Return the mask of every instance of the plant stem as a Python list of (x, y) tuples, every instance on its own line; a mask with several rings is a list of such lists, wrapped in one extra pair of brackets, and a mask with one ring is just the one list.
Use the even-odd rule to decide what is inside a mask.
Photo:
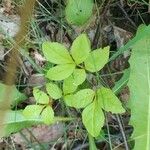
[(97, 150), (97, 148), (93, 137), (89, 134), (88, 133), (89, 143), (89, 150)]
[(123, 127), (121, 122), (120, 119), (119, 115), (116, 115), (117, 120), (119, 125), (119, 127), (121, 131), (122, 136), (124, 141), (125, 150), (129, 150), (128, 143), (127, 142), (126, 135), (125, 135)]

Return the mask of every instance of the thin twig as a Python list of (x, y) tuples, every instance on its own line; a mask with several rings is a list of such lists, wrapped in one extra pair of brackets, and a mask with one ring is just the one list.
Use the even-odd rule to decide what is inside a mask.
[(120, 119), (119, 115), (116, 115), (117, 120), (119, 125), (120, 130), (124, 141), (125, 150), (129, 150), (129, 146), (128, 145), (126, 136), (121, 122)]
[(120, 4), (117, 4), (121, 10), (124, 14), (126, 18), (127, 19), (128, 19), (131, 24), (136, 28), (137, 28), (136, 24), (132, 21), (124, 9)]

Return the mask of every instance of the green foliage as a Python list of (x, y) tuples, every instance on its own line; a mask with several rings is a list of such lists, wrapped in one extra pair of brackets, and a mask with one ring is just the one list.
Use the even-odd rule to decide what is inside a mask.
[(1, 137), (8, 136), (12, 133), (17, 132), (22, 129), (25, 128), (29, 127), (33, 125), (40, 124), (42, 123), (42, 120), (40, 119), (34, 118), (26, 119), (22, 113), (22, 111), (8, 111), (6, 114), (5, 120), (4, 121), (2, 125), (1, 123), (1, 127), (4, 127), (5, 131), (2, 133), (1, 131)]
[(51, 83), (47, 83), (46, 85), (46, 89), (51, 98), (56, 99), (58, 99), (62, 97), (62, 92), (60, 88), (59, 88), (57, 84)]
[(34, 88), (33, 91), (33, 95), (37, 103), (43, 104), (47, 104), (49, 101), (49, 96), (48, 98), (47, 94), (40, 90), (36, 88)]
[[(34, 125), (42, 124), (43, 122), (43, 119), (39, 117), (39, 119), (36, 115), (36, 117), (28, 117), (30, 118), (25, 117), (23, 113), (21, 112), (23, 111), (12, 111), (10, 110), (6, 112), (6, 116), (4, 122), (1, 124), (1, 128), (4, 128), (4, 133), (2, 130), (0, 133), (0, 138), (9, 136), (10, 134), (20, 131), (21, 129), (30, 127)], [(52, 119), (53, 118), (49, 118), (53, 116), (53, 112), (50, 112), (51, 116), (46, 116), (50, 113), (49, 112), (42, 118), (46, 117), (46, 119), (44, 121), (45, 123), (49, 124), (50, 122), (53, 123), (55, 123), (59, 121), (66, 120), (71, 120), (71, 118), (65, 118), (55, 117), (53, 120), (53, 122), (51, 122)], [(29, 116), (31, 115), (30, 113)], [(46, 109), (45, 111), (47, 111)]]
[(46, 76), (48, 78), (51, 80), (56, 80), (54, 81), (63, 80), (70, 76), (73, 72), (75, 68), (75, 64), (61, 64), (63, 65), (58, 65), (54, 67), (49, 69)]
[(64, 98), (66, 105), (70, 106), (71, 107), (79, 108), (83, 108), (85, 107), (93, 101), (94, 95), (94, 91), (90, 89), (84, 89), (77, 92), (78, 93), (68, 95), (64, 97)]
[[(75, 72), (76, 67), (82, 69), (84, 68), (83, 63), (84, 61), (86, 69), (92, 72), (96, 72), (103, 68), (103, 66), (107, 63), (109, 55), (109, 47), (107, 47), (103, 49), (94, 50), (94, 51), (90, 53), (91, 50), (90, 45), (90, 41), (87, 36), (86, 34), (81, 34), (75, 39), (71, 47), (70, 54), (67, 51), (64, 47), (64, 46), (58, 43), (54, 42), (44, 42), (42, 46), (44, 55), (47, 59), (47, 61), (50, 61), (51, 63), (60, 64), (50, 68), (47, 72), (46, 77), (51, 80), (58, 81), (63, 80), (71, 76), (73, 73), (73, 76), (77, 76), (76, 70)], [(66, 80), (65, 80), (65, 84), (69, 85), (72, 87), (70, 89), (66, 89), (66, 85), (64, 85), (64, 91), (66, 91), (65, 93), (71, 92), (76, 90), (78, 84), (79, 85), (82, 83), (75, 83), (76, 85), (71, 86), (72, 79), (68, 79)], [(75, 81), (76, 82), (83, 82), (82, 80), (85, 80), (85, 75), (83, 69), (82, 72), (82, 79), (74, 79), (76, 80), (80, 80), (82, 81)], [(60, 58), (60, 60), (55, 59), (55, 57)], [(99, 62), (98, 60), (100, 59), (101, 61)], [(52, 52), (53, 50), (54, 47), (54, 52)], [(74, 83), (74, 81), (73, 80), (73, 85)], [(62, 50), (59, 49), (62, 48)], [(95, 67), (96, 64), (96, 69)]]
[(71, 54), (74, 60), (77, 65), (81, 63), (86, 60), (86, 59), (89, 55), (90, 50), (91, 52), (90, 42), (86, 35), (87, 34), (82, 34), (76, 38), (73, 43), (71, 47)]
[(57, 64), (61, 64), (72, 63), (73, 61), (69, 54), (69, 53), (65, 47), (61, 44), (54, 42), (52, 43), (48, 42), (44, 42), (42, 46), (43, 52), (46, 59), (52, 63)]
[(42, 91), (38, 89), (34, 89), (33, 92), (34, 97), (36, 101), (39, 104), (35, 105), (30, 105), (26, 106), (26, 107), (23, 111), (24, 116), (28, 119), (34, 118), (38, 118), (42, 120), (44, 120), (42, 121), (46, 124), (51, 124), (54, 120), (54, 112), (51, 105), (53, 105), (50, 103), (52, 103), (47, 94)]
[(116, 96), (112, 91), (113, 90), (111, 90), (107, 88), (101, 87), (103, 88), (98, 89), (96, 93), (97, 94), (97, 98), (98, 102), (101, 107), (102, 108), (106, 111), (114, 113), (124, 113), (125, 111), (121, 104), (119, 100)]
[(43, 105), (30, 105), (26, 106), (26, 107), (23, 112), (24, 116), (26, 116), (28, 119), (33, 118), (40, 118), (40, 115), (44, 107)]
[(124, 69), (123, 75), (121, 79), (115, 83), (115, 85), (112, 90), (113, 90), (114, 93), (117, 94), (121, 91), (121, 89), (125, 87), (127, 84), (129, 79), (130, 73), (130, 69), (126, 69), (125, 71)]
[(77, 89), (78, 85), (82, 84), (85, 80), (86, 78), (86, 73), (84, 69), (75, 69), (72, 75), (65, 79), (63, 83), (63, 90), (64, 94), (67, 94), (72, 93)]
[[(104, 87), (99, 88), (94, 90), (89, 87), (87, 88), (80, 89), (79, 85), (81, 86), (86, 80), (87, 75), (91, 72), (93, 73), (101, 70), (108, 61), (109, 55), (109, 46), (102, 49), (98, 49), (91, 51), (90, 42), (86, 34), (82, 34), (76, 38), (73, 43), (69, 52), (63, 45), (55, 42), (44, 42), (42, 47), (45, 58), (51, 63), (55, 63), (53, 64), (57, 66), (52, 67), (47, 71), (46, 76), (50, 81), (45, 85), (46, 93), (36, 88), (33, 90), (33, 94), (36, 101), (36, 105), (31, 105), (27, 106), (24, 110), (24, 115), (28, 118), (40, 118), (46, 125), (53, 123), (54, 119), (54, 112), (52, 106), (54, 100), (62, 98), (67, 106), (76, 108), (77, 109), (83, 109), (82, 114), (82, 120), (85, 127), (91, 136), (95, 137), (99, 135), (102, 127), (103, 127), (105, 119), (103, 112), (104, 111), (115, 113), (122, 113), (125, 111), (121, 104), (119, 100), (111, 90)], [(51, 80), (57, 81), (55, 83)], [(58, 87), (62, 87), (62, 89)]]
[(95, 97), (94, 101), (83, 110), (82, 115), (82, 119), (85, 126), (88, 131), (93, 137), (97, 137), (99, 134), (103, 125), (104, 125), (104, 115), (102, 109), (109, 112), (116, 113), (124, 113), (125, 111), (121, 104), (121, 103), (117, 97), (114, 94), (111, 90), (103, 87), (100, 88), (96, 90), (94, 98)]
[[(82, 114), (82, 120), (85, 127), (91, 136), (96, 137), (100, 134), (101, 128), (103, 127), (105, 119), (103, 111), (108, 111), (114, 113), (123, 113), (124, 111), (119, 100), (111, 90), (104, 87), (97, 89), (91, 89), (90, 86), (84, 87), (82, 89), (78, 88), (84, 83), (87, 83), (86, 80), (88, 74), (92, 73), (97, 72), (103, 68), (108, 61), (109, 53), (109, 46), (102, 49), (98, 49), (91, 51), (90, 42), (86, 34), (82, 34), (76, 38), (73, 43), (70, 52), (61, 44), (54, 42), (44, 42), (42, 46), (43, 53), (48, 62), (54, 64), (54, 66), (51, 66), (45, 74), (48, 79), (46, 85), (40, 88), (38, 87), (33, 88), (33, 95), (35, 99), (35, 104), (26, 106), (23, 112), (15, 111), (10, 111), (5, 119), (6, 119), (6, 124), (4, 124), (6, 131), (3, 135), (7, 135), (13, 132), (19, 131), (21, 128), (28, 127), (34, 124), (45, 123), (46, 125), (50, 125), (56, 121), (56, 117), (54, 116), (53, 103), (54, 100), (62, 98), (67, 106), (76, 108), (77, 109), (83, 109)], [(14, 91), (13, 99), (15, 103), (25, 98), (26, 97), (16, 90), (15, 86)], [(2, 95), (4, 91), (3, 89), (6, 85), (0, 84), (3, 88), (0, 92), (0, 95)], [(16, 119), (13, 118), (14, 113), (16, 113)]]
[(92, 14), (93, 4), (94, 6), (93, 0), (83, 0), (85, 1), (81, 0), (68, 0), (68, 2), (65, 10), (66, 14), (66, 18), (69, 23), (76, 25), (81, 25), (85, 24)]
[[(13, 84), (12, 88), (12, 92), (11, 103), (12, 108), (13, 107), (19, 103), (23, 102), (27, 97), (22, 93), (19, 92)], [(11, 86), (0, 83), (0, 103), (2, 101), (5, 95), (5, 91), (8, 87), (12, 87)]]
[(44, 123), (48, 125), (54, 122), (54, 112), (51, 106), (46, 106), (46, 107), (43, 111), (41, 115), (41, 119), (42, 118)]
[(144, 27), (142, 32), (141, 32), (133, 38), (133, 39), (126, 43), (127, 44), (119, 48), (119, 50), (117, 50), (117, 52), (112, 56), (111, 57), (109, 60), (110, 61), (114, 60), (114, 59), (118, 57), (116, 56), (118, 56), (124, 52), (127, 51), (138, 42), (142, 40), (144, 38), (149, 34), (150, 34), (150, 25), (149, 25), (145, 27)]
[(82, 119), (83, 123), (85, 126), (87, 130), (93, 137), (97, 137), (99, 135), (100, 131), (104, 124), (104, 115), (102, 111), (102, 110), (98, 104), (96, 100), (94, 100), (94, 102), (89, 105), (83, 110), (82, 115)]
[(96, 72), (102, 69), (104, 66), (108, 61), (109, 57), (109, 47), (105, 47), (104, 49), (100, 49), (102, 48), (92, 51), (88, 57), (85, 61), (84, 64), (85, 62), (85, 67), (88, 71), (92, 72)]
[[(129, 61), (131, 70), (130, 71), (129, 83), (128, 83), (130, 90), (130, 95), (129, 106), (131, 110), (131, 117), (130, 124), (134, 127), (134, 131), (132, 135), (132, 137), (135, 141), (135, 143), (134, 150), (141, 150), (141, 149), (145, 150), (149, 150), (150, 146), (150, 81), (150, 41), (149, 34), (146, 35), (148, 36), (146, 36), (136, 43), (133, 47), (131, 56)], [(139, 28), (139, 29), (136, 36), (137, 36), (141, 35), (143, 30), (144, 31), (147, 27), (148, 26), (143, 26)]]
[(97, 150), (97, 148), (93, 137), (89, 134), (88, 133), (89, 143), (89, 150)]

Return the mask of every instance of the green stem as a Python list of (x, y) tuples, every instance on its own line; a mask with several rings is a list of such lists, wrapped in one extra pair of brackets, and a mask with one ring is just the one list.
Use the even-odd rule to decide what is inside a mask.
[(97, 150), (97, 148), (93, 137), (89, 134), (88, 133), (89, 143), (89, 150)]

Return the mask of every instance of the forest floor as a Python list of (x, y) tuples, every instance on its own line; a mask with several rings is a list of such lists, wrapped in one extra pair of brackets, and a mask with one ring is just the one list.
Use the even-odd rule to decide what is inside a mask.
[[(22, 64), (18, 70), (15, 83), (17, 88), (28, 97), (25, 101), (17, 106), (18, 109), (24, 109), (29, 104), (33, 103), (32, 89), (37, 85), (41, 85), (45, 83), (44, 77), (40, 75), (40, 72), (38, 68), (42, 68), (45, 64), (45, 59), (42, 53), (41, 46), (42, 42), (46, 40), (55, 41), (62, 43), (69, 47), (73, 41), (79, 34), (83, 32), (87, 33), (91, 41), (93, 49), (109, 45), (112, 53), (116, 52), (119, 48), (123, 46), (131, 39), (135, 36), (138, 26), (142, 24), (148, 25), (150, 22), (150, 7), (146, 1), (109, 0), (105, 0), (103, 4), (97, 0), (96, 5), (93, 11), (93, 14), (88, 22), (85, 26), (81, 27), (68, 24), (64, 17), (65, 2), (60, 0), (42, 0), (37, 3), (30, 26), (30, 30), (26, 38), (26, 41), (24, 49), (29, 52), (29, 58), (34, 61), (34, 65), (24, 56), (21, 53), (21, 60)], [(40, 125), (25, 129), (6, 138), (0, 139), (0, 150), (11, 149), (16, 150), (31, 149), (74, 150), (84, 150), (89, 149), (87, 134), (82, 124), (80, 119), (67, 122), (61, 122), (51, 126)], [(130, 138), (133, 131), (132, 126), (129, 125), (130, 115), (130, 110), (124, 114), (117, 116), (107, 113), (107, 120), (103, 128), (102, 133), (103, 136), (96, 139), (96, 145), (99, 150), (110, 150), (109, 142), (110, 138), (113, 146), (113, 150), (126, 150), (131, 149), (134, 142), (130, 142)], [(19, 29), (19, 13), (18, 9), (22, 2), (15, 0), (11, 2), (6, 0), (0, 3), (0, 26), (7, 32), (12, 39)], [(127, 52), (118, 57), (107, 65), (99, 73), (108, 87), (112, 88), (117, 81), (122, 77), (123, 71), (129, 67), (128, 60), (130, 56), (130, 52)], [(7, 67), (6, 63), (9, 58), (9, 53), (13, 45), (10, 44), (8, 38), (4, 34), (0, 32), (0, 80), (2, 83), (7, 72)], [(56, 102), (55, 107), (56, 114), (61, 114), (73, 116), (79, 115), (79, 111), (72, 108), (67, 110), (66, 109), (61, 102)], [(118, 96), (122, 102), (126, 104), (129, 98), (129, 90), (127, 86), (120, 91)], [(123, 135), (125, 135), (128, 145), (125, 145), (125, 143)]]

